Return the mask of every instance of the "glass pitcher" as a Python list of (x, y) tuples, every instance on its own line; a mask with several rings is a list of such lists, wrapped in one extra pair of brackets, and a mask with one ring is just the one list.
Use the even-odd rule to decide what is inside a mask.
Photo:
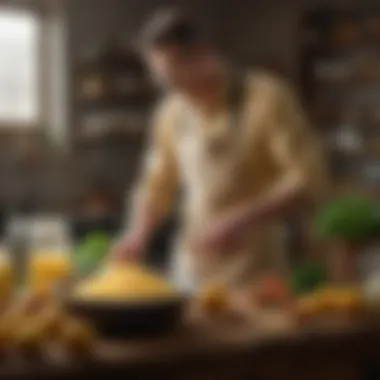
[(4, 302), (11, 296), (13, 289), (13, 276), (12, 263), (10, 258), (9, 253), (4, 247), (0, 247), (0, 303)]
[(70, 256), (71, 248), (69, 243), (69, 239), (65, 224), (56, 220), (54, 221), (39, 221), (34, 223), (31, 229), (31, 235), (28, 272), (28, 286), (31, 291), (42, 293), (51, 292), (60, 283), (71, 276), (72, 272), (72, 264)]

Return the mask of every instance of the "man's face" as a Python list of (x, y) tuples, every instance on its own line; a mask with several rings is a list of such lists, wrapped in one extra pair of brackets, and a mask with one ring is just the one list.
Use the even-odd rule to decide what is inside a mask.
[(200, 47), (188, 48), (184, 48), (176, 46), (167, 46), (169, 47), (156, 48), (149, 50), (146, 55), (148, 65), (155, 81), (161, 86), (167, 89), (173, 89), (182, 92), (194, 92), (201, 86), (205, 74), (206, 62), (208, 61), (207, 56)]

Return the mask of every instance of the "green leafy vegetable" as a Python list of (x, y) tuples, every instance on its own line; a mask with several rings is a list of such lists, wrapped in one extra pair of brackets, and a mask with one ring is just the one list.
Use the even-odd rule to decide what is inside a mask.
[(300, 265), (293, 270), (290, 279), (290, 287), (293, 294), (300, 294), (309, 292), (313, 291), (322, 286), (326, 284), (327, 280), (327, 274), (325, 269), (320, 265), (313, 263), (306, 263)]
[(74, 263), (76, 267), (77, 272), (82, 275), (86, 275), (92, 272), (99, 264), (108, 252), (112, 244), (112, 240), (107, 234), (99, 232), (94, 232), (87, 235), (77, 247), (75, 252), (74, 259)]
[(327, 205), (317, 216), (315, 222), (316, 230), (319, 236), (323, 238), (341, 238), (353, 242), (359, 242), (373, 237), (376, 228), (380, 227), (380, 215), (378, 206), (369, 200), (364, 198), (356, 198), (352, 197), (338, 200)]

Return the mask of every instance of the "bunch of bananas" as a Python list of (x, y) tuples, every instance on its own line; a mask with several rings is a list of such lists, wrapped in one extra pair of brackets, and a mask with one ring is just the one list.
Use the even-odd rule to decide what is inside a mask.
[(358, 288), (336, 287), (338, 288), (329, 287), (304, 295), (297, 299), (296, 304), (296, 313), (300, 320), (309, 320), (318, 317), (331, 316), (335, 315), (356, 316), (364, 310), (366, 305), (364, 296)]
[(53, 344), (64, 350), (68, 355), (76, 355), (90, 353), (96, 336), (95, 332), (87, 323), (78, 320), (66, 314), (64, 310), (53, 300), (48, 298), (35, 295), (29, 295), (15, 300), (4, 310), (0, 316), (0, 357), (4, 358), (8, 354), (13, 353), (29, 357), (38, 357), (44, 352)]
[(216, 283), (208, 284), (202, 288), (196, 298), (196, 303), (200, 310), (205, 313), (214, 315), (214, 314), (226, 311), (229, 305), (229, 295), (228, 291), (225, 286)]

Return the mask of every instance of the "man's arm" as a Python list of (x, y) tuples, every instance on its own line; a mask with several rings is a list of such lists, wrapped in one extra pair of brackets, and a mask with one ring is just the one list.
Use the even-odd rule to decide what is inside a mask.
[(153, 118), (153, 129), (151, 139), (145, 158), (142, 173), (131, 199), (129, 214), (129, 219), (128, 232), (118, 247), (118, 255), (122, 257), (127, 256), (138, 256), (145, 247), (146, 244), (159, 223), (167, 216), (171, 209), (172, 203), (176, 193), (178, 182), (177, 167), (173, 144), (173, 117), (172, 104), (166, 103), (158, 109)]
[(276, 165), (279, 169), (278, 180), (268, 188), (263, 190), (262, 195), (242, 206), (238, 222), (242, 226), (260, 221), (267, 218), (277, 218), (302, 205), (304, 201), (314, 201), (323, 196), (325, 192), (326, 180), (326, 173), (320, 141), (312, 129), (293, 91), (286, 84), (279, 82), (273, 88), (274, 107), (273, 118), (268, 124), (268, 132), (267, 136), (270, 152)]
[(265, 122), (265, 140), (269, 150), (270, 156), (278, 170), (277, 180), (264, 189), (260, 195), (248, 200), (225, 215), (220, 217), (212, 227), (210, 232), (206, 234), (204, 244), (217, 249), (232, 246), (237, 242), (247, 229), (253, 225), (261, 222), (266, 219), (278, 218), (297, 208), (308, 200), (315, 200), (325, 193), (326, 177), (323, 161), (323, 155), (317, 138), (309, 125), (302, 109), (292, 91), (284, 84), (268, 79), (269, 95), (267, 99), (270, 103), (270, 112)]

